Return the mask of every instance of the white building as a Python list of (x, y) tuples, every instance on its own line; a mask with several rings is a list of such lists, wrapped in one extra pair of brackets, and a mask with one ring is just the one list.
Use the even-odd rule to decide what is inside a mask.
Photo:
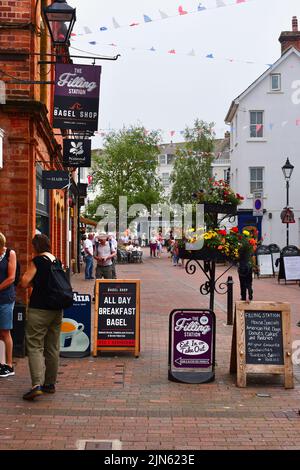
[[(158, 172), (158, 176), (160, 177), (165, 193), (166, 198), (171, 196), (172, 184), (170, 180), (170, 176), (173, 170), (176, 157), (176, 152), (178, 148), (183, 148), (186, 143), (171, 143), (160, 145), (160, 150)], [(212, 166), (212, 176), (217, 180), (223, 179), (228, 180), (230, 169), (230, 133), (227, 131), (223, 139), (215, 139), (214, 144), (214, 153), (215, 157)]]
[[(283, 32), (279, 39), (282, 45), (282, 55), (272, 66), (233, 101), (224, 122), (231, 124), (231, 139), (230, 143), (231, 157), (231, 173), (230, 177), (232, 188), (246, 198), (238, 214), (239, 227), (255, 226), (259, 229), (264, 240), (263, 244), (268, 245), (275, 242), (282, 249), (286, 244), (286, 225), (282, 223), (280, 215), (282, 210), (286, 205), (286, 185), (282, 171), (282, 167), (288, 158), (295, 168), (290, 181), (290, 207), (294, 209), (295, 219), (295, 224), (289, 224), (289, 244), (299, 246), (300, 242), (300, 64), (300, 34), (296, 17), (293, 17), (293, 32)], [(252, 217), (253, 203), (253, 194), (254, 190), (263, 190), (264, 216), (259, 218)]]

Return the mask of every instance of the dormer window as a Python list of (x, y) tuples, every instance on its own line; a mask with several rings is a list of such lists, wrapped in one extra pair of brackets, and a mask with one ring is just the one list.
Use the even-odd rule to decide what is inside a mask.
[(271, 74), (271, 91), (280, 91), (281, 89), (281, 74)]

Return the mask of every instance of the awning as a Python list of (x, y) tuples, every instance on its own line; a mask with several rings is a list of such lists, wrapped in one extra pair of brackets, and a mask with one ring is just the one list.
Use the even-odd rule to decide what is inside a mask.
[(86, 225), (90, 225), (94, 227), (98, 226), (97, 225), (97, 222), (94, 221), (90, 219), (82, 217), (80, 217), (80, 222)]

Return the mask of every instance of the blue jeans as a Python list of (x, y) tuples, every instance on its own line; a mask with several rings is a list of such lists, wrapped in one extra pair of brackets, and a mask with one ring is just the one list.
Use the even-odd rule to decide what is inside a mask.
[(85, 279), (90, 279), (92, 278), (93, 270), (93, 256), (91, 255), (86, 255), (85, 262), (86, 262), (85, 271)]

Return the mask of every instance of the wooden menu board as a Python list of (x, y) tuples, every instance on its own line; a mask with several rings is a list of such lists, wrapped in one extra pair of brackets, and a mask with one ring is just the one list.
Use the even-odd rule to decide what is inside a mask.
[(233, 333), (232, 343), (230, 373), (237, 372), (237, 385), (240, 387), (246, 387), (247, 373), (261, 373), (284, 374), (285, 388), (293, 388), (292, 351), (290, 333), (290, 305), (287, 303), (265, 302), (236, 302), (236, 310)]
[(95, 297), (94, 328), (94, 335), (93, 356), (97, 356), (97, 351), (124, 351), (131, 352), (137, 357), (139, 356), (140, 346), (140, 280), (108, 280), (100, 279), (96, 280)]

